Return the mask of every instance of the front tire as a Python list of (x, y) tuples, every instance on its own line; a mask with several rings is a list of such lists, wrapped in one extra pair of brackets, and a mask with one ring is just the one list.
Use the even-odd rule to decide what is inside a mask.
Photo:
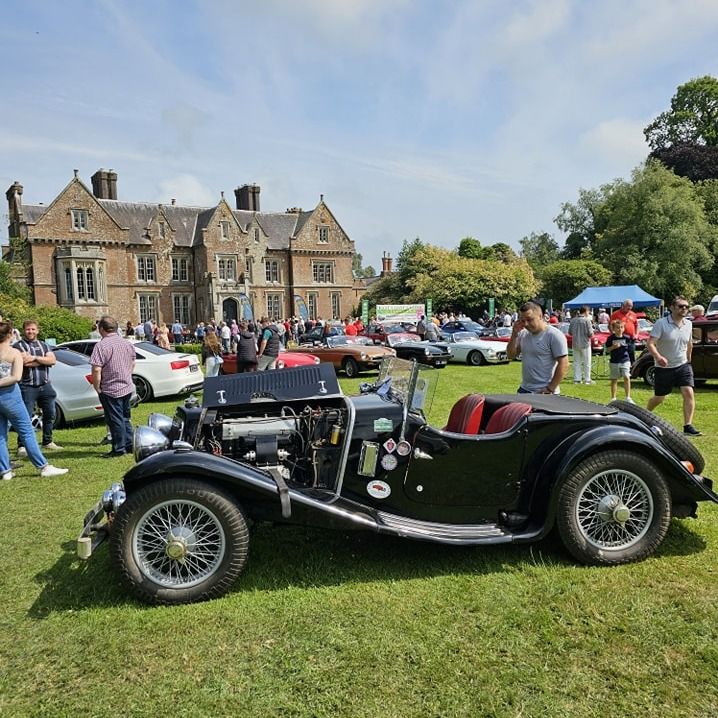
[(557, 526), (564, 545), (575, 558), (583, 563), (598, 565), (613, 565), (642, 560), (654, 552), (666, 536), (671, 516), (671, 497), (666, 483), (655, 466), (642, 456), (626, 451), (605, 451), (584, 460), (574, 469), (560, 488), (557, 509)]
[(241, 509), (230, 495), (217, 488), (193, 479), (170, 479), (150, 484), (131, 494), (117, 512), (111, 535), (111, 551), (124, 581), (142, 601), (159, 604), (179, 604), (205, 600), (223, 595), (243, 570), (248, 557), (249, 537), (247, 521)]
[(470, 353), (467, 358), (467, 363), (472, 366), (480, 366), (486, 363), (486, 361), (483, 355), (479, 350), (475, 350)]
[(153, 394), (152, 389), (148, 381), (142, 377), (134, 375), (132, 377), (138, 399), (138, 403), (143, 403), (152, 399)]
[(359, 366), (357, 362), (353, 358), (349, 357), (344, 360), (343, 368), (345, 373), (348, 378), (353, 378), (359, 375)]

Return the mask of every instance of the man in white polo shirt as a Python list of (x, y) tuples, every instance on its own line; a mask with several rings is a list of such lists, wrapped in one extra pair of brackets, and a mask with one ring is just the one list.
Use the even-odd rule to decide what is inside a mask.
[(654, 358), (655, 366), (655, 377), (654, 396), (649, 400), (647, 408), (652, 411), (672, 392), (673, 387), (679, 387), (683, 398), (684, 434), (700, 437), (701, 433), (692, 424), (695, 407), (693, 368), (691, 364), (692, 348), (692, 323), (686, 319), (690, 304), (683, 296), (677, 296), (672, 301), (669, 314), (656, 321), (647, 343), (647, 348)]

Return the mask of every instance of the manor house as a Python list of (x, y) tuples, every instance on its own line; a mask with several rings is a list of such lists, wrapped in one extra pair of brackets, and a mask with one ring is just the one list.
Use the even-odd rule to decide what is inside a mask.
[(229, 320), (246, 316), (250, 313), (278, 318), (298, 314), (303, 304), (311, 317), (342, 318), (352, 311), (354, 300), (352, 269), (354, 246), (322, 198), (311, 212), (296, 208), (270, 213), (260, 212), (260, 186), (246, 184), (234, 190), (236, 205), (233, 209), (222, 195), (214, 207), (183, 206), (174, 202), (159, 204), (120, 201), (117, 196), (117, 173), (101, 169), (92, 176), (92, 192), (76, 174), (67, 185), (49, 204), (23, 205), (23, 187), (17, 180), (7, 191), (10, 246), (4, 255), (11, 263), (14, 277), (31, 287), (35, 304), (59, 305), (93, 319), (108, 313), (122, 323), (152, 320), (169, 323), (177, 320), (188, 326), (211, 318)]

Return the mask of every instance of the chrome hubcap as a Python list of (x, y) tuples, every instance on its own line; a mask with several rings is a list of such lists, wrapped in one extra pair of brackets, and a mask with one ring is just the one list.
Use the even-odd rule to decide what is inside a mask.
[(225, 535), (218, 517), (207, 507), (193, 501), (175, 500), (158, 504), (145, 513), (138, 522), (132, 537), (132, 549), (137, 564), (144, 575), (163, 587), (186, 588), (205, 580), (217, 570), (225, 554), (226, 548)]
[(576, 520), (581, 532), (588, 543), (600, 549), (625, 549), (637, 543), (648, 531), (654, 512), (654, 507), (651, 493), (644, 481), (638, 475), (624, 469), (612, 469), (597, 474), (590, 479), (579, 495), (576, 505)]

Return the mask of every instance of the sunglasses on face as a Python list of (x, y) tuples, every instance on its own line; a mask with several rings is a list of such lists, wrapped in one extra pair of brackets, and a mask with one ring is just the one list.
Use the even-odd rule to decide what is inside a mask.
[(682, 310), (687, 310), (689, 306), (688, 304), (678, 304), (676, 305), (675, 305), (677, 309)]

